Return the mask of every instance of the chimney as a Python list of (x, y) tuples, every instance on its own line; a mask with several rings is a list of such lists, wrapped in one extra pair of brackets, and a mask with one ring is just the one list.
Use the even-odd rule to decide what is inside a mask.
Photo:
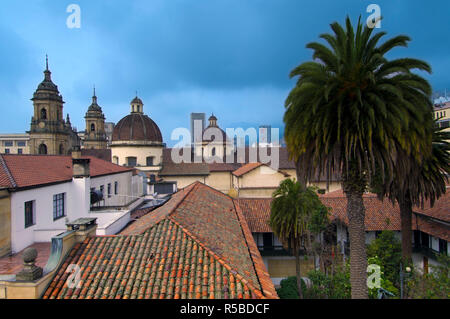
[(81, 151), (79, 146), (74, 146), (72, 150), (72, 158), (73, 174), (73, 178), (80, 178), (89, 177), (90, 175), (90, 159), (86, 158), (81, 158)]
[(81, 158), (81, 149), (79, 145), (76, 145), (72, 147), (72, 157), (73, 159), (77, 159)]
[(91, 237), (96, 235), (97, 224), (96, 221), (97, 218), (79, 218), (72, 222), (66, 223), (67, 230), (70, 231), (75, 231), (76, 233), (77, 242), (83, 242), (87, 237)]
[(36, 260), (38, 255), (36, 248), (28, 248), (24, 250), (22, 257), (24, 263), (24, 267), (16, 276), (16, 281), (34, 281), (42, 277), (43, 273), (43, 269), (35, 265)]

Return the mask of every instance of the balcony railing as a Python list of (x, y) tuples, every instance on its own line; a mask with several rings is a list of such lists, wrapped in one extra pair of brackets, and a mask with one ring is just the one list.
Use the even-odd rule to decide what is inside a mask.
[[(283, 248), (283, 246), (258, 246), (261, 256), (292, 256), (291, 252), (290, 252)], [(304, 251), (302, 250), (300, 250), (300, 255), (304, 255)]]
[(413, 248), (413, 252), (422, 254), (425, 256), (434, 260), (437, 260), (438, 255), (439, 257), (439, 252), (432, 249), (426, 246), (419, 245), (415, 245)]

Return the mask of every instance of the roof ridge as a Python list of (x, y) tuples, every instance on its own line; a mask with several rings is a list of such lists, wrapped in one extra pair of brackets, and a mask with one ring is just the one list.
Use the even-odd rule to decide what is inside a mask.
[(175, 220), (169, 216), (166, 218), (177, 226), (189, 237), (201, 247), (214, 257), (220, 264), (234, 275), (236, 279), (249, 286), (253, 290), (252, 292), (258, 296), (263, 297), (262, 289), (258, 289), (253, 283), (251, 279), (247, 279), (242, 276), (237, 270), (231, 267), (227, 261), (222, 258), (203, 243), (198, 237), (193, 234), (187, 229)]
[(232, 200), (232, 202), (234, 198), (229, 195), (222, 192), (216, 189), (209, 185), (203, 183), (199, 181), (195, 181), (194, 183), (201, 184), (203, 186), (205, 186), (210, 189), (223, 196), (224, 197), (225, 197)]
[(184, 190), (189, 187), (191, 187), (190, 189), (185, 192), (187, 193), (181, 196), (181, 197), (171, 210), (170, 210), (166, 216), (166, 218), (170, 216), (179, 206), (186, 198), (192, 191), (196, 186), (197, 181), (189, 185), (182, 189), (183, 190)]
[(13, 188), (16, 188), (17, 186), (16, 182), (6, 162), (1, 154), (0, 155), (0, 163), (2, 166)]

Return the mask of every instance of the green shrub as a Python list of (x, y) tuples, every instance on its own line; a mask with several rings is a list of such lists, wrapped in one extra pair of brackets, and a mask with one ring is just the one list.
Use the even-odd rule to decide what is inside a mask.
[[(280, 284), (280, 288), (276, 289), (278, 295), (280, 299), (299, 299), (299, 297), (297, 285), (297, 280), (296, 276), (292, 276), (281, 280)], [(303, 280), (301, 280), (302, 288), (304, 293), (306, 286)]]

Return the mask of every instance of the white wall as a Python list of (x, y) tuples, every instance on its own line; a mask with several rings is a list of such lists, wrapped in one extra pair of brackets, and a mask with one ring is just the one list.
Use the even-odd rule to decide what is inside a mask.
[[(89, 192), (90, 178), (81, 178), (74, 181), (67, 182), (54, 185), (15, 192), (11, 193), (11, 232), (12, 252), (17, 252), (38, 241), (49, 241), (51, 237), (55, 234), (65, 231), (66, 227), (66, 220), (72, 221), (78, 218), (88, 216), (89, 210)], [(65, 193), (65, 216), (53, 221), (53, 195)], [(35, 225), (25, 228), (25, 215), (24, 204), (29, 201), (34, 201)]]
[[(142, 198), (134, 203), (138, 204), (142, 202), (143, 185), (142, 177), (138, 175), (132, 176), (132, 172), (123, 172), (125, 173), (114, 174), (91, 178), (77, 178), (67, 182), (54, 185), (40, 187), (11, 193), (11, 248), (13, 253), (18, 252), (30, 245), (36, 242), (46, 242), (50, 241), (52, 237), (66, 230), (66, 222), (70, 222), (82, 217), (95, 217), (90, 215), (90, 191), (91, 187), (100, 188), (100, 185), (104, 185), (105, 196), (105, 205), (112, 206), (125, 206), (134, 200), (139, 198)], [(104, 215), (110, 221), (105, 234), (112, 234), (115, 229), (119, 229), (127, 223), (129, 219), (129, 215), (121, 216), (126, 212), (116, 216), (112, 210)], [(65, 216), (53, 221), (53, 195), (65, 193)], [(34, 201), (34, 217), (35, 225), (25, 228), (25, 211), (24, 206), (27, 201)], [(112, 196), (108, 199), (107, 190), (107, 183), (111, 183)], [(118, 195), (114, 196), (114, 182), (118, 180)]]
[[(91, 178), (91, 188), (94, 188), (99, 191), (102, 184), (104, 187), (104, 201), (100, 202), (99, 206), (125, 206), (138, 197), (142, 195), (142, 186), (139, 191), (139, 186), (134, 186), (136, 189), (134, 193), (133, 190), (132, 183), (139, 183), (140, 180), (142, 184), (142, 177), (138, 176), (132, 176), (132, 172), (126, 172), (122, 173), (95, 177)], [(114, 183), (118, 181), (118, 193), (119, 194), (115, 195), (114, 190)], [(111, 184), (111, 197), (108, 197), (108, 184)]]

